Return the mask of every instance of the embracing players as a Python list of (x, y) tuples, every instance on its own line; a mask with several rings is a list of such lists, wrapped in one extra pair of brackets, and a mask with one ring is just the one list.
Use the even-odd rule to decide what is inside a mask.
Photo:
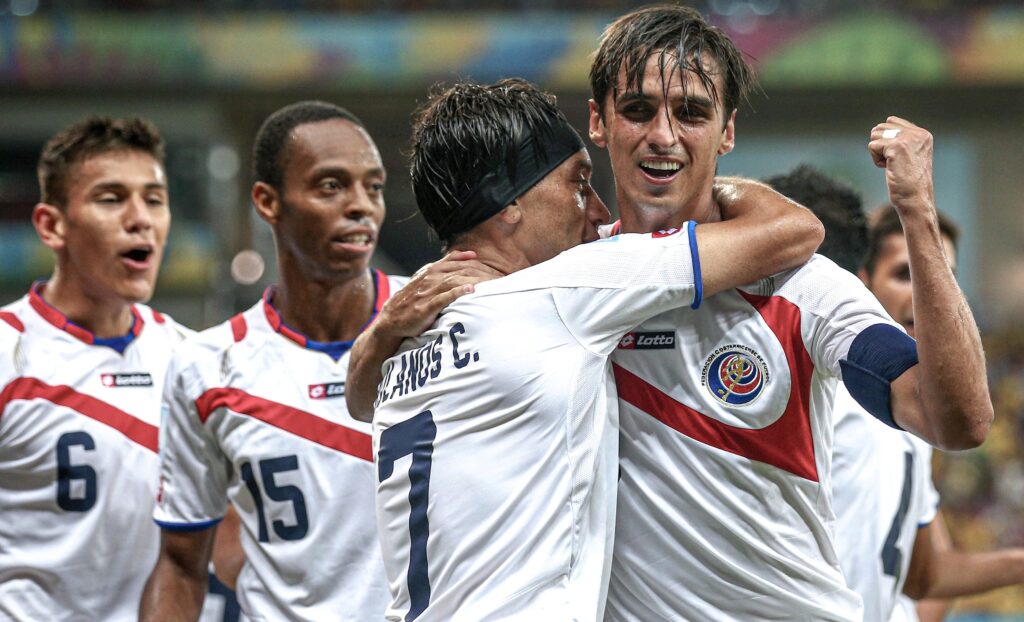
[[(905, 225), (914, 280), (918, 344), (905, 335), (855, 277), (822, 259), (750, 286), (707, 298), (696, 314), (670, 311), (637, 327), (636, 335), (669, 334), (675, 343), (664, 349), (619, 349), (613, 357), (621, 409), (622, 463), (608, 619), (774, 619), (857, 620), (861, 615), (860, 598), (844, 584), (830, 530), (831, 396), (839, 379), (866, 409), (885, 423), (906, 429), (937, 445), (956, 449), (978, 445), (986, 435), (992, 418), (979, 336), (969, 310), (944, 259), (935, 214), (930, 165), (910, 156), (931, 137), (905, 120), (892, 118), (872, 129), (869, 146), (874, 162), (885, 169), (891, 199)], [(734, 43), (691, 8), (663, 5), (634, 11), (608, 26), (592, 67), (591, 139), (608, 150), (615, 175), (622, 232), (645, 232), (720, 218), (710, 192), (716, 159), (734, 148), (735, 109), (751, 78)], [(748, 250), (737, 243), (734, 254), (743, 258)]]
[[(693, 221), (649, 235), (620, 236), (599, 242), (596, 227), (607, 222), (608, 211), (590, 187), (591, 162), (581, 140), (549, 96), (521, 80), (506, 80), (493, 85), (458, 84), (432, 98), (417, 121), (413, 139), (413, 185), (421, 212), (446, 246), (475, 251), (480, 261), (507, 276), (476, 286), (476, 291), (447, 307), (438, 320), (386, 362), (373, 419), (378, 482), (377, 509), (384, 557), (393, 596), (388, 620), (596, 620), (602, 616), (608, 577), (618, 463), (617, 417), (607, 358), (637, 322), (670, 308), (700, 306), (705, 296), (804, 261), (820, 240), (820, 225), (803, 210), (757, 183), (727, 182), (720, 188), (724, 212), (735, 220), (696, 227)], [(364, 388), (377, 386), (382, 358), (396, 350), (390, 303), (378, 322), (357, 341), (349, 377), (351, 408), (361, 416), (371, 413)], [(750, 253), (737, 261), (731, 244), (743, 245)]]
[(155, 127), (140, 119), (89, 118), (66, 129), (46, 143), (38, 164), (41, 198), (31, 217), (41, 241), (55, 253), (55, 269), (49, 280), (36, 282), (26, 296), (0, 311), (0, 618), (18, 620), (135, 620), (146, 574), (157, 558), (158, 532), (150, 520), (158, 469), (157, 445), (161, 393), (171, 351), (186, 332), (170, 318), (142, 305), (152, 294), (171, 221), (161, 138)]

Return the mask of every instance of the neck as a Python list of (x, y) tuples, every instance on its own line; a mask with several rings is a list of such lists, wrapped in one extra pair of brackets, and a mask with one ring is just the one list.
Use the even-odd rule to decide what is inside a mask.
[(133, 319), (130, 303), (118, 298), (102, 298), (90, 292), (97, 290), (89, 287), (80, 279), (69, 278), (58, 264), (42, 292), (42, 298), (73, 322), (100, 338), (115, 338), (127, 334), (131, 327)]
[(681, 208), (646, 205), (635, 203), (624, 197), (618, 197), (619, 210), (621, 215), (622, 233), (648, 233), (680, 226), (684, 222), (691, 220), (701, 223), (717, 222), (722, 220), (720, 208), (709, 192), (707, 195)]
[(319, 280), (300, 273), (298, 266), (292, 262), (278, 260), (280, 279), (272, 302), (286, 325), (314, 340), (324, 342), (354, 340), (371, 318), (376, 295), (371, 270), (367, 268), (342, 278)]
[(470, 234), (465, 236), (458, 244), (458, 250), (475, 251), (478, 261), (499, 272), (503, 275), (507, 275), (529, 267), (533, 264), (523, 249), (514, 243), (514, 236), (484, 223)]

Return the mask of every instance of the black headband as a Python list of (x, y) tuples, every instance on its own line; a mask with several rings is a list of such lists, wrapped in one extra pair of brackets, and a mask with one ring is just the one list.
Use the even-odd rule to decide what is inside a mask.
[(584, 143), (574, 128), (565, 121), (553, 116), (547, 124), (528, 134), (516, 145), (516, 157), (510, 168), (506, 158), (491, 162), (487, 172), (475, 184), (459, 197), (457, 207), (446, 222), (434, 225), (436, 233), (444, 241), (456, 235), (470, 230), (500, 211), (535, 185), (553, 170), (574, 154), (584, 148)]

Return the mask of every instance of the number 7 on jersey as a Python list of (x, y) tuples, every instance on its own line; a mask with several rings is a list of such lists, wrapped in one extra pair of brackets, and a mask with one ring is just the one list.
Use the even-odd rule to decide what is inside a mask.
[(378, 481), (383, 482), (392, 476), (396, 461), (411, 454), (412, 460), (408, 475), (410, 483), (409, 500), (410, 506), (409, 529), (411, 546), (407, 579), (410, 598), (410, 608), (405, 622), (415, 620), (426, 608), (430, 599), (430, 589), (427, 556), (427, 544), (429, 533), (427, 509), (433, 445), (436, 435), (436, 428), (431, 411), (427, 410), (382, 432), (378, 452)]

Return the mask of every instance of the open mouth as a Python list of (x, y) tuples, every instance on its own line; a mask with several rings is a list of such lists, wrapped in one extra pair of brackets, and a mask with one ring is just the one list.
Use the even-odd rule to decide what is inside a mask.
[(647, 175), (656, 179), (668, 179), (672, 177), (681, 170), (682, 166), (679, 162), (660, 160), (655, 160), (647, 159), (641, 161), (639, 166)]
[(139, 246), (131, 249), (125, 252), (121, 253), (121, 257), (137, 267), (144, 267), (148, 265), (149, 260), (153, 254), (153, 248), (149, 246)]
[(339, 237), (338, 241), (345, 244), (368, 245), (371, 243), (372, 239), (370, 235), (366, 233), (353, 233)]

